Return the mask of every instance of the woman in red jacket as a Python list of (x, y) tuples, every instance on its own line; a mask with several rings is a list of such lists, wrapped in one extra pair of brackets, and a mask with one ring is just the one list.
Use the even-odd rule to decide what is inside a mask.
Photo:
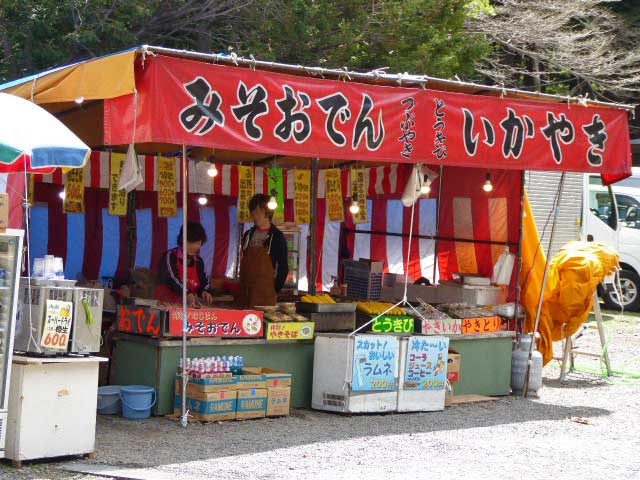
[[(203, 226), (196, 222), (187, 222), (187, 275), (188, 303), (192, 306), (202, 303), (209, 304), (213, 301), (204, 267), (204, 263), (199, 254), (201, 247), (207, 240), (207, 236)], [(183, 275), (183, 263), (184, 255), (182, 247), (183, 226), (177, 238), (177, 242), (179, 246), (167, 251), (162, 257), (159, 266), (159, 285), (155, 291), (154, 298), (160, 301), (168, 303), (182, 303)]]

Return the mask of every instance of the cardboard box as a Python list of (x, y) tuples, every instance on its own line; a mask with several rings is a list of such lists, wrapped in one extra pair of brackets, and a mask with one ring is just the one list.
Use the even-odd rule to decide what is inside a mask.
[(291, 387), (277, 387), (275, 388), (268, 388), (268, 397), (266, 415), (267, 417), (278, 416), (288, 416), (290, 413), (290, 407)]
[(246, 367), (244, 370), (253, 374), (262, 375), (264, 382), (266, 388), (287, 387), (291, 387), (291, 374), (278, 370), (268, 368), (252, 367)]
[[(221, 391), (209, 393), (187, 393), (186, 407), (192, 417), (199, 420), (206, 421), (215, 421), (232, 420), (236, 418), (237, 398), (238, 391)], [(174, 413), (181, 414), (181, 397), (177, 392), (175, 396)]]
[(460, 380), (461, 362), (461, 355), (454, 350), (450, 349), (448, 355), (447, 375), (447, 379), (451, 384)]
[(266, 415), (268, 392), (266, 388), (256, 389), (238, 390), (237, 393), (236, 416), (237, 419), (248, 419), (265, 417)]
[(236, 387), (238, 390), (255, 389), (262, 389), (266, 388), (266, 385), (264, 377), (259, 369), (252, 370), (251, 367), (244, 367), (241, 375), (234, 375), (234, 378), (237, 383)]
[[(238, 380), (229, 373), (225, 373), (221, 374), (212, 374), (202, 378), (190, 378), (187, 384), (187, 393), (207, 393), (239, 389), (238, 388)], [(181, 385), (181, 378), (179, 374), (176, 377), (176, 385), (177, 387)]]

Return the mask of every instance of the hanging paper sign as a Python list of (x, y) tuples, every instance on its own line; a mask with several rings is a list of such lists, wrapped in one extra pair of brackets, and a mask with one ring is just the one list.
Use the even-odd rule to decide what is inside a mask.
[(64, 211), (68, 213), (84, 213), (84, 168), (74, 168), (65, 174), (65, 188)]
[(447, 337), (412, 337), (408, 340), (409, 344), (407, 350), (404, 377), (404, 390), (443, 390), (446, 386), (449, 340)]
[(392, 391), (396, 389), (396, 378), (397, 380), (399, 342), (397, 337), (380, 335), (357, 335), (354, 339), (353, 367), (352, 376), (352, 391)]
[(268, 171), (268, 194), (270, 197), (274, 189), (276, 192), (277, 207), (274, 213), (274, 219), (275, 223), (284, 223), (284, 183), (283, 170), (280, 168), (270, 168)]
[(33, 174), (29, 174), (28, 196), (28, 201), (31, 208), (34, 204), (35, 194), (35, 177)]
[(308, 224), (310, 223), (310, 190), (311, 192), (310, 183), (311, 183), (309, 170), (295, 170), (295, 179), (294, 183), (295, 195), (294, 205), (295, 213), (295, 221), (297, 225)]
[(326, 171), (326, 191), (325, 195), (327, 204), (328, 218), (330, 222), (340, 222), (344, 221), (344, 209), (342, 193), (341, 178), (341, 173), (339, 169), (330, 169)]
[(239, 186), (238, 195), (238, 205), (237, 214), (239, 223), (249, 222), (252, 220), (249, 208), (249, 204), (255, 190), (254, 169), (248, 166), (239, 166), (238, 169)]
[(72, 315), (73, 303), (69, 302), (53, 300), (47, 300), (45, 318), (40, 344), (48, 349), (66, 351), (68, 346), (69, 337), (72, 323)]
[(167, 158), (158, 156), (158, 167), (157, 174), (158, 192), (157, 196), (158, 200), (158, 213), (159, 217), (173, 217), (177, 216), (176, 183), (176, 166), (174, 158)]
[(309, 340), (313, 339), (315, 322), (276, 322), (274, 323), (267, 323), (267, 328), (266, 339), (270, 341), (305, 340)]
[(109, 194), (109, 215), (125, 216), (127, 212), (127, 192), (124, 190), (119, 190), (118, 186), (123, 164), (125, 159), (125, 154), (117, 153), (112, 153), (110, 165), (111, 167), (110, 173)]
[(367, 189), (365, 171), (364, 167), (350, 170), (352, 200), (357, 202), (359, 209), (358, 213), (352, 214), (354, 223), (359, 224), (368, 223), (368, 216)]

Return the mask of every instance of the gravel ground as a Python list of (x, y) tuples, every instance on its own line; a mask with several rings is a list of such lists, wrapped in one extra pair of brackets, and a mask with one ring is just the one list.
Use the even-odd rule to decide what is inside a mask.
[[(184, 430), (175, 421), (159, 418), (136, 422), (110, 417), (98, 417), (97, 462), (73, 462), (74, 466), (114, 467), (100, 473), (120, 478), (201, 480), (206, 479), (344, 479), (362, 477), (393, 479), (422, 478), (499, 477), (503, 479), (542, 478), (568, 479), (581, 478), (640, 478), (640, 436), (636, 433), (640, 420), (640, 381), (620, 376), (611, 381), (580, 371), (571, 373), (562, 385), (558, 380), (559, 366), (554, 361), (544, 370), (545, 380), (539, 399), (504, 398), (491, 402), (453, 407), (443, 412), (409, 414), (369, 415), (348, 417), (308, 411), (296, 411), (292, 417), (204, 425), (195, 424)], [(606, 327), (612, 336), (610, 351), (614, 367), (637, 355), (640, 349), (640, 318), (610, 318)], [(32, 464), (18, 471), (0, 465), (0, 479), (57, 479), (92, 480), (97, 478), (58, 470), (67, 464)], [(582, 349), (593, 349), (597, 344), (597, 331), (589, 327), (579, 342)], [(598, 360), (580, 358), (579, 362), (592, 362), (591, 368), (598, 368)]]

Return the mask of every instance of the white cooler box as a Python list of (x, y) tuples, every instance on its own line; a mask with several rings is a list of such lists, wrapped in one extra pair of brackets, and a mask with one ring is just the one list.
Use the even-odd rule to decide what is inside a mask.
[(397, 410), (400, 335), (355, 335), (327, 333), (318, 333), (315, 342), (312, 405), (313, 409), (345, 413), (363, 413), (392, 412)]
[(436, 411), (444, 409), (446, 389), (449, 338), (441, 336), (433, 336), (417, 335), (400, 339), (400, 372), (397, 408), (399, 412)]

